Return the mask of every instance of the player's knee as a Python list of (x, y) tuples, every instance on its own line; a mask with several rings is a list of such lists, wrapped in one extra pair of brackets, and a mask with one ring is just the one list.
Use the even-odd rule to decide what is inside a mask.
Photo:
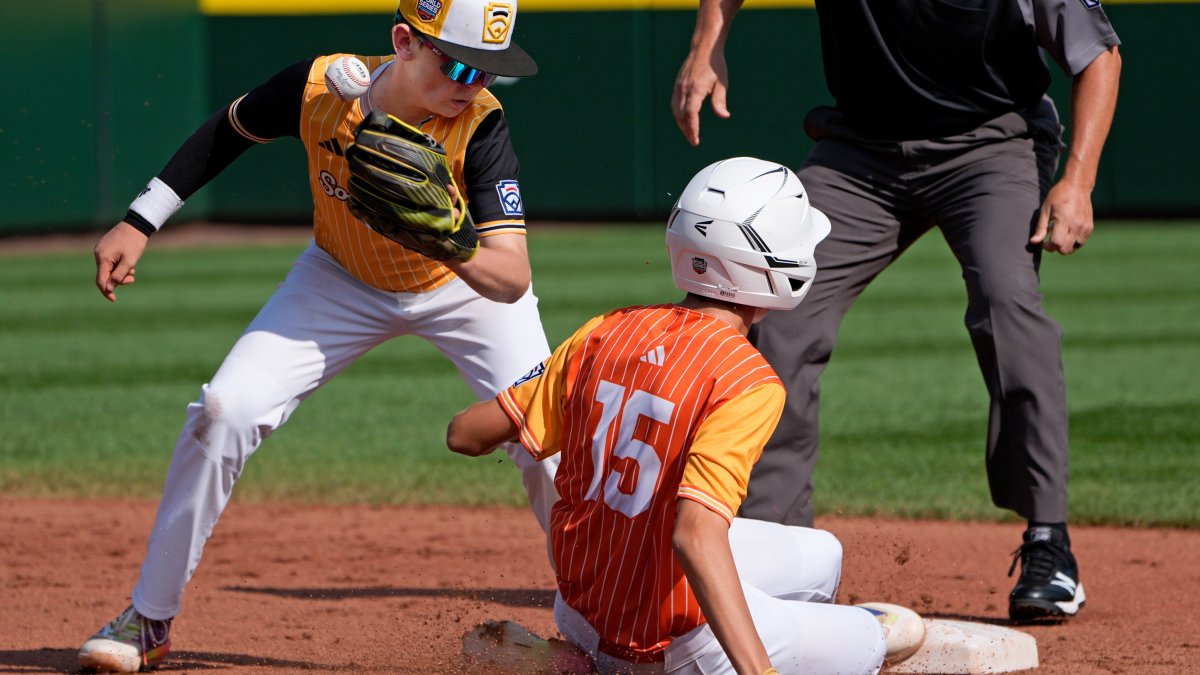
[(230, 430), (238, 430), (257, 425), (256, 418), (260, 416), (252, 399), (248, 398), (245, 391), (240, 391), (236, 388), (210, 384), (204, 387), (200, 402), (204, 425), (209, 428), (222, 428)]
[(831, 576), (839, 576), (843, 560), (843, 547), (839, 540), (831, 532), (820, 530), (815, 538), (820, 543), (812, 548), (813, 564), (821, 567)]
[(275, 420), (280, 416), (272, 409), (277, 407), (264, 403), (265, 398), (253, 396), (253, 388), (234, 387), (211, 383), (203, 387), (200, 399), (189, 407), (189, 432), (193, 440), (222, 463), (235, 465), (238, 471), (246, 458), (257, 446), (279, 424)]
[(843, 558), (843, 548), (836, 536), (826, 530), (811, 531), (803, 545), (804, 567), (809, 578), (813, 583), (813, 587), (808, 590), (812, 594), (808, 599), (812, 601), (831, 601), (836, 595), (840, 580)]

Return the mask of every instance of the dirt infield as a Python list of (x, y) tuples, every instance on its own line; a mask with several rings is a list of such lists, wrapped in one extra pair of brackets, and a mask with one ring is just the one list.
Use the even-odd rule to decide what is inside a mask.
[[(551, 610), (553, 583), (537, 524), (525, 510), (245, 504), (234, 502), (220, 522), (174, 626), (174, 657), (163, 671), (460, 673), (460, 636), (479, 621), (501, 618), (514, 620), (545, 636), (555, 634)], [(146, 502), (81, 502), (0, 498), (0, 673), (74, 672), (77, 646), (97, 627), (123, 609), (136, 576), (155, 506)], [(1200, 673), (1200, 622), (1192, 608), (1200, 597), (1200, 531), (1073, 528), (1072, 534), (1090, 601), (1078, 618), (1066, 624), (1025, 627), (1038, 640), (1042, 667), (1035, 672), (1060, 675), (1084, 673), (1172, 674)], [(1005, 623), (1008, 555), (1019, 539), (1019, 526), (1010, 525), (823, 518), (817, 523), (840, 537), (847, 553), (839, 602), (882, 600), (909, 605), (928, 616)]]
[[(538, 525), (526, 510), (246, 504), (235, 501), (220, 522), (174, 626), (174, 656), (161, 671), (261, 673), (322, 672), (458, 673), (461, 634), (485, 619), (512, 619), (545, 636), (556, 634), (550, 608), (554, 587)], [(29, 500), (0, 496), (0, 673), (76, 672), (75, 653), (84, 638), (126, 606), (156, 507), (148, 502)], [(1038, 639), (1042, 674), (1200, 674), (1200, 620), (1191, 608), (1200, 600), (1200, 531), (1073, 527), (1072, 535), (1090, 601), (1079, 617), (1066, 624), (1023, 627)], [(817, 523), (839, 536), (847, 553), (839, 602), (886, 601), (907, 605), (928, 616), (1005, 624), (1008, 556), (1020, 539), (1018, 525), (897, 521), (826, 517)], [(173, 226), (155, 237), (155, 247), (240, 242), (304, 242), (312, 228), (191, 225)], [(0, 255), (63, 250), (89, 252), (99, 233), (0, 239)]]

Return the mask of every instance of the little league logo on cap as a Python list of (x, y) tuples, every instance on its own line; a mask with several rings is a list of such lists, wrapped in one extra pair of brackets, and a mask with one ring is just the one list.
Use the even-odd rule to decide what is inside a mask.
[(489, 3), (486, 7), (487, 18), (485, 22), (483, 39), (484, 43), (503, 44), (507, 42), (511, 31), (514, 8), (506, 3)]
[(531, 76), (537, 72), (537, 66), (531, 57), (512, 41), (517, 12), (517, 0), (400, 0), (397, 11), (397, 20), (404, 20), (448, 56), (470, 67), (498, 76), (521, 77)]

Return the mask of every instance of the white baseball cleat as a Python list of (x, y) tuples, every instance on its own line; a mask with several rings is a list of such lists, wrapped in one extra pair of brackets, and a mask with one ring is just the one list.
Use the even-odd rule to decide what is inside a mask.
[(894, 665), (910, 657), (918, 651), (924, 642), (926, 634), (924, 622), (918, 614), (912, 610), (898, 605), (886, 603), (870, 602), (855, 605), (872, 613), (882, 626), (886, 642), (885, 665)]
[(165, 659), (170, 647), (169, 635), (171, 620), (155, 620), (144, 617), (130, 606), (116, 618), (104, 626), (83, 645), (78, 656), (80, 666), (87, 671), (136, 673), (145, 668), (150, 668)]

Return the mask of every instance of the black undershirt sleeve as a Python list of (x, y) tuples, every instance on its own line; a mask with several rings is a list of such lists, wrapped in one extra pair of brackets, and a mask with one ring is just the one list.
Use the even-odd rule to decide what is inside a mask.
[(469, 207), (476, 224), (499, 220), (511, 220), (514, 216), (506, 213), (496, 187), (503, 180), (518, 180), (519, 164), (511, 143), (508, 126), (502, 111), (498, 109), (489, 114), (477, 127), (466, 149), (463, 170)]
[[(184, 201), (210, 181), (256, 142), (236, 131), (228, 118), (232, 103), (221, 108), (196, 129), (164, 166), (158, 177), (173, 190)], [(271, 140), (285, 136), (300, 137), (299, 119), (304, 90), (313, 59), (306, 59), (286, 67), (266, 82), (247, 93), (237, 105), (238, 122), (246, 132), (261, 139)], [(129, 210), (124, 218), (142, 232), (150, 235), (155, 228), (135, 211)]]

